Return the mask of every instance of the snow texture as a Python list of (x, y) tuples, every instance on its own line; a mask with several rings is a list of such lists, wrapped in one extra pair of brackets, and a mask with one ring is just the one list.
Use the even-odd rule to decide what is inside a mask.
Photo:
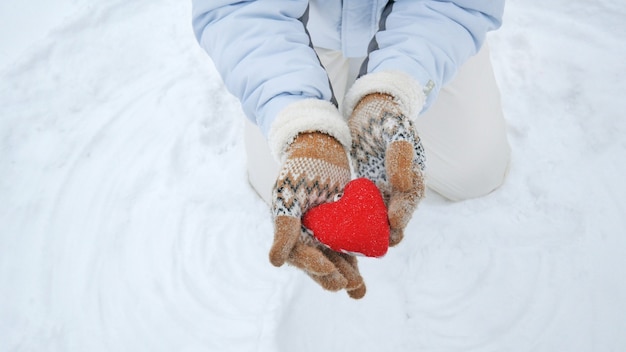
[(626, 164), (626, 4), (621, 0), (509, 0), (502, 29), (489, 35), (497, 79), (500, 83), (514, 160), (505, 186), (486, 197), (452, 204), (430, 191), (409, 225), (404, 241), (381, 259), (363, 258), (359, 261), (369, 290), (364, 300), (353, 301), (344, 293), (326, 293), (294, 267), (272, 268), (267, 257), (273, 234), (269, 211), (247, 184), (242, 133), (243, 114), (236, 100), (226, 92), (210, 60), (192, 38), (189, 2), (176, 0), (100, 1), (74, 0), (30, 1), (1, 3), (0, 9), (0, 351), (555, 351), (626, 351)]

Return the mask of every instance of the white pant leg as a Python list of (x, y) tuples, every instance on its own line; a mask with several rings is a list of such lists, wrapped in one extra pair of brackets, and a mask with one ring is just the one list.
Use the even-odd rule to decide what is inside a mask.
[[(486, 44), (481, 51), (461, 67), (456, 77), (440, 91), (438, 99), (426, 113), (419, 117), (416, 125), (424, 146), (427, 160), (426, 178), (428, 187), (450, 200), (461, 200), (486, 195), (501, 185), (508, 169), (510, 153), (500, 101), (499, 91), (493, 73), (488, 48)], [(280, 167), (270, 154), (266, 140), (256, 126), (247, 120), (245, 127), (245, 134), (249, 179), (253, 187), (268, 204), (271, 202), (271, 191)], [(346, 91), (354, 81), (362, 59), (346, 59), (338, 52), (322, 49), (317, 49), (319, 57), (329, 74), (337, 99), (340, 104)]]
[(447, 198), (453, 200), (462, 200), (486, 195), (500, 186), (504, 181), (510, 161), (510, 151), (498, 88), (495, 79), (487, 45), (485, 45), (477, 55), (473, 57), (461, 67), (456, 77), (441, 90), (437, 99), (427, 112), (417, 118), (416, 128), (422, 140), (426, 155), (426, 180), (427, 186)]
[(253, 122), (246, 118), (244, 128), (244, 134), (247, 162), (247, 169), (249, 182), (254, 189), (267, 204), (271, 204), (271, 193), (279, 171), (279, 166), (277, 162), (271, 154), (269, 146), (265, 138), (258, 127)]

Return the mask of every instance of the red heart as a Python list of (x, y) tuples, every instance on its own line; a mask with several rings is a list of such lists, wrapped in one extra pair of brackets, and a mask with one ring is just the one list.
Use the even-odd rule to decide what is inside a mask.
[(379, 190), (373, 182), (365, 178), (358, 178), (349, 182), (345, 187), (343, 195), (338, 201), (322, 204), (309, 210), (303, 217), (303, 225), (309, 229), (318, 240), (333, 250), (353, 254), (360, 254), (370, 257), (380, 257), (387, 253), (389, 245), (389, 227), (386, 207)]

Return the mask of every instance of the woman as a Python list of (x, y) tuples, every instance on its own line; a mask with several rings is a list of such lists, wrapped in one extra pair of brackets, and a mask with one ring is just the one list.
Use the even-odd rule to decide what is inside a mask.
[(485, 41), (486, 33), (500, 27), (504, 0), (406, 1), (323, 0), (311, 1), (282, 0), (242, 1), (193, 0), (193, 24), (197, 40), (210, 56), (230, 92), (238, 97), (250, 122), (246, 126), (249, 178), (254, 188), (271, 206), (275, 227), (274, 241), (269, 260), (278, 267), (287, 262), (303, 270), (324, 288), (335, 291), (345, 289), (352, 298), (361, 298), (366, 292), (354, 255), (330, 251), (301, 230), (301, 216), (311, 207), (333, 199), (351, 178), (350, 159), (355, 177), (367, 177), (377, 184), (386, 202), (391, 230), (390, 243), (395, 246), (402, 238), (404, 230), (423, 195), (425, 185), (451, 200), (461, 200), (488, 194), (503, 182), (509, 162), (510, 153), (496, 84)]

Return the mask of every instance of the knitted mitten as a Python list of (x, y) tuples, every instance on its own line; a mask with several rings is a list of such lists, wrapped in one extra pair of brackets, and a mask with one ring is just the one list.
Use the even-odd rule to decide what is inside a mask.
[(424, 151), (421, 142), (410, 118), (405, 115), (392, 96), (379, 93), (373, 93), (365, 96), (356, 104), (349, 117), (349, 125), (352, 138), (352, 144), (351, 155), (354, 169), (358, 177), (365, 177), (376, 183), (387, 205), (390, 228), (390, 245), (394, 245), (400, 242), (403, 237), (404, 230), (419, 202), (423, 198), (425, 191), (423, 171), (425, 167)]
[(275, 237), (270, 253), (270, 260), (273, 265), (280, 266), (286, 262), (303, 270), (325, 289), (333, 291), (345, 289), (352, 298), (361, 298), (365, 293), (365, 286), (358, 269), (356, 258), (350, 255), (333, 251), (324, 246), (311, 236), (301, 224), (301, 216), (311, 208), (325, 202), (332, 201), (334, 197), (342, 192), (345, 184), (349, 182), (351, 177), (347, 155), (343, 147), (334, 137), (318, 132), (300, 133), (287, 149), (287, 157), (281, 168), (273, 192), (272, 212), (275, 226)]

